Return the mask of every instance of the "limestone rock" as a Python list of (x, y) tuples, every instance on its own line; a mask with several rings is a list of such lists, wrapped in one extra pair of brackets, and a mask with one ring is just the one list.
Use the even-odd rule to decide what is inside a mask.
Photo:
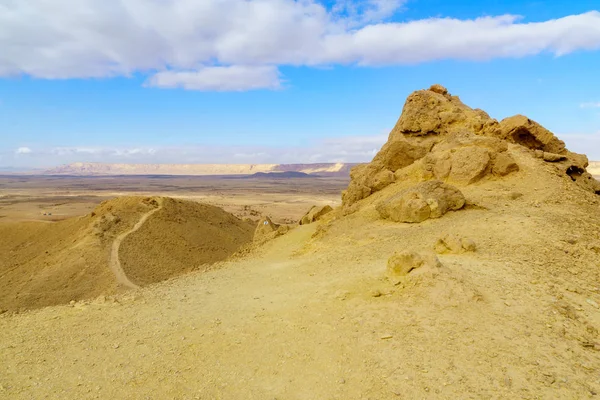
[(544, 152), (543, 151), (542, 158), (543, 160), (549, 162), (555, 162), (565, 160), (567, 157), (564, 155), (554, 153)]
[(556, 136), (536, 122), (522, 115), (516, 115), (502, 120), (499, 125), (501, 138), (521, 145), (534, 150), (540, 150), (547, 152), (561, 154), (566, 151), (564, 142), (557, 138)]
[(317, 221), (325, 215), (333, 210), (332, 206), (326, 205), (321, 207), (314, 206), (302, 217), (299, 223), (300, 225), (304, 225), (312, 223)]
[(586, 190), (593, 192), (596, 194), (600, 195), (600, 181), (596, 180), (589, 172), (584, 172), (574, 178), (574, 176), (571, 176), (574, 181), (581, 187)]
[(466, 252), (474, 252), (476, 249), (476, 243), (471, 239), (466, 238), (462, 238), (454, 234), (448, 234), (438, 240), (434, 246), (435, 253), (442, 254), (449, 253), (458, 254)]
[(271, 219), (267, 215), (259, 221), (254, 234), (254, 241), (259, 241), (264, 238), (268, 236), (277, 230), (280, 226), (280, 225), (273, 223)]
[(388, 141), (380, 150), (373, 160), (373, 163), (379, 164), (384, 168), (394, 172), (411, 164), (423, 157), (428, 153), (429, 149), (427, 145), (423, 145), (416, 143), (412, 143), (403, 138)]
[(342, 192), (342, 204), (345, 206), (349, 206), (367, 197), (372, 193), (371, 189), (363, 184), (356, 181), (351, 181), (351, 182), (346, 190)]
[(393, 172), (387, 169), (384, 169), (376, 174), (373, 178), (370, 185), (372, 191), (374, 192), (379, 191), (383, 189), (395, 181), (395, 176)]
[(457, 210), (463, 207), (465, 203), (465, 199), (462, 193), (454, 187), (443, 183), (439, 181), (428, 181), (404, 190), (396, 195), (384, 201), (377, 206), (377, 210), (382, 218), (398, 222), (418, 223), (430, 218), (439, 218), (447, 212), (453, 210)]
[(467, 147), (456, 150), (452, 155), (452, 164), (450, 173), (448, 177), (450, 181), (467, 185), (478, 181), (490, 171), (490, 165), (491, 159), (490, 152), (488, 149), (480, 147)]
[(480, 134), (495, 132), (498, 123), (481, 110), (474, 110), (462, 103), (458, 97), (450, 95), (446, 89), (439, 85), (434, 85), (428, 90), (422, 90), (414, 92), (408, 97), (400, 117), (390, 136), (390, 140), (399, 138), (403, 135), (415, 136), (440, 135), (465, 130)]
[(441, 264), (435, 254), (431, 253), (420, 253), (409, 251), (402, 251), (396, 253), (389, 258), (387, 262), (387, 274), (388, 278), (397, 283), (398, 278), (404, 277), (419, 270), (434, 270), (440, 268)]
[(534, 152), (534, 156), (537, 158), (543, 159), (544, 153), (544, 151), (540, 150), (535, 150)]
[(461, 238), (462, 247), (465, 252), (475, 252), (477, 247), (475, 242), (471, 239), (467, 238), (463, 238), (462, 240)]
[(503, 153), (497, 154), (493, 163), (492, 170), (492, 174), (499, 176), (505, 176), (513, 172), (519, 171), (519, 167), (512, 156), (508, 153)]
[[(514, 157), (526, 156), (527, 152), (520, 151), (517, 146), (522, 146), (535, 152), (535, 156), (553, 163), (557, 174), (570, 176), (581, 188), (598, 193), (600, 184), (592, 180), (585, 170), (589, 163), (585, 156), (570, 152), (565, 148), (565, 144), (552, 133), (534, 121), (520, 115), (504, 119), (500, 123), (481, 110), (468, 107), (441, 85), (434, 85), (427, 90), (419, 90), (408, 96), (400, 116), (387, 141), (369, 164), (357, 166), (351, 172), (351, 182), (342, 197), (342, 213), (346, 215), (359, 209), (363, 203), (357, 202), (400, 182), (421, 182), (435, 179), (461, 186), (468, 185), (493, 177), (504, 177), (521, 169)], [(419, 195), (410, 199), (405, 199), (413, 213), (409, 219), (423, 219), (427, 213), (427, 209)]]
[(436, 93), (444, 95), (446, 95), (448, 94), (448, 90), (446, 88), (439, 84), (435, 84), (431, 86), (429, 90)]

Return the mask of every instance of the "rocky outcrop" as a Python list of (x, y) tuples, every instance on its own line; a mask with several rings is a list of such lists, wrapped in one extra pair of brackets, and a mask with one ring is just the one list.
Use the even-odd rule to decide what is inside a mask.
[(419, 253), (411, 251), (402, 251), (396, 253), (389, 258), (387, 264), (387, 276), (395, 285), (401, 282), (403, 278), (410, 274), (420, 273), (430, 271), (434, 271), (434, 272), (442, 266), (435, 254), (431, 253)]
[(453, 96), (443, 87), (439, 85), (434, 85), (428, 90), (422, 90), (412, 93), (407, 99), (400, 117), (390, 136), (390, 140), (396, 140), (403, 136), (416, 137), (422, 137), (444, 135), (466, 131), (481, 135), (487, 135), (496, 136), (499, 128), (497, 121), (491, 118), (484, 111), (477, 109), (472, 109), (464, 104), (457, 96)]
[(267, 216), (264, 216), (258, 223), (254, 233), (254, 241), (258, 241), (265, 237), (270, 235), (278, 229), (280, 225), (273, 223), (271, 219)]
[(566, 152), (565, 143), (561, 140), (555, 137), (553, 133), (546, 129), (536, 122), (522, 115), (516, 115), (502, 120), (499, 125), (499, 138), (516, 143), (533, 150), (540, 150), (547, 152), (562, 154)]
[(439, 218), (447, 212), (461, 209), (465, 204), (465, 199), (462, 193), (454, 187), (443, 183), (439, 181), (430, 181), (421, 183), (413, 187), (406, 189), (382, 202), (377, 206), (377, 210), (382, 218), (398, 222), (418, 223), (431, 218)]
[(259, 245), (278, 237), (286, 233), (291, 229), (289, 225), (280, 225), (273, 222), (268, 216), (264, 216), (258, 223), (254, 233), (253, 240), (254, 243)]
[(504, 119), (500, 123), (481, 110), (468, 107), (440, 85), (433, 85), (430, 89), (413, 92), (407, 99), (400, 117), (390, 134), (388, 140), (370, 163), (357, 166), (351, 170), (351, 182), (342, 195), (342, 202), (345, 214), (354, 211), (354, 204), (391, 185), (411, 181), (437, 180), (460, 187), (475, 184), (486, 179), (502, 179), (521, 170), (513, 154), (518, 145), (530, 150), (532, 155), (552, 164), (558, 174), (569, 175), (580, 187), (600, 194), (600, 184), (585, 171), (588, 164), (586, 156), (570, 152), (565, 148), (565, 144), (537, 122), (520, 115)]
[(458, 235), (452, 234), (448, 234), (438, 240), (434, 246), (435, 252), (439, 254), (444, 254), (448, 253), (457, 254), (468, 252), (472, 252), (476, 251), (476, 243), (472, 239), (459, 237)]
[(321, 207), (314, 206), (303, 216), (299, 222), (299, 225), (304, 225), (312, 223), (317, 221), (321, 219), (325, 215), (334, 210), (330, 205), (326, 205)]

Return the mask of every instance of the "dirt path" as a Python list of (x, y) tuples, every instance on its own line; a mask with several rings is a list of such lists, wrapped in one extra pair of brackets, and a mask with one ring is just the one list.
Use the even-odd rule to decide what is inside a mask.
[(111, 270), (114, 274), (118, 284), (134, 289), (140, 288), (139, 286), (130, 281), (122, 268), (119, 258), (119, 249), (122, 242), (127, 236), (141, 228), (147, 219), (162, 208), (162, 203), (158, 207), (144, 214), (132, 229), (121, 234), (115, 239), (112, 245), (109, 266)]

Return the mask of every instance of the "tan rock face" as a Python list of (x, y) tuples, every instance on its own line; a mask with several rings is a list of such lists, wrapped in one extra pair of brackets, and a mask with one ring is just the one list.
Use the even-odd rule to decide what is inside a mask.
[(497, 155), (494, 161), (492, 169), (492, 174), (499, 176), (505, 176), (511, 173), (511, 172), (515, 172), (519, 170), (519, 166), (511, 155), (507, 153), (502, 153)]
[(321, 207), (313, 206), (301, 219), (299, 223), (300, 225), (304, 225), (312, 223), (317, 221), (330, 212), (334, 210), (330, 205), (326, 205)]
[(254, 241), (259, 241), (265, 237), (267, 237), (278, 229), (280, 225), (273, 223), (271, 219), (267, 216), (264, 216), (259, 222), (256, 228), (254, 235)]
[(271, 219), (267, 216), (264, 216), (259, 222), (254, 232), (253, 241), (255, 245), (260, 245), (265, 243), (287, 233), (292, 228), (288, 225), (281, 225), (273, 223)]
[(544, 161), (551, 162), (555, 162), (565, 160), (567, 157), (563, 155), (554, 153), (544, 152), (543, 151), (542, 157)]
[(407, 189), (384, 201), (377, 206), (377, 210), (382, 218), (398, 222), (418, 223), (430, 218), (439, 218), (447, 212), (454, 210), (458, 210), (463, 207), (465, 203), (465, 199), (462, 193), (454, 187), (443, 183), (439, 181), (428, 181)]
[(495, 134), (498, 128), (498, 122), (481, 110), (474, 110), (462, 103), (457, 96), (451, 96), (446, 89), (439, 85), (435, 85), (428, 90), (416, 91), (408, 97), (401, 116), (393, 130), (390, 139), (395, 139), (404, 135), (413, 136), (444, 135), (454, 132), (467, 131), (479, 134)]
[(562, 154), (566, 151), (564, 142), (557, 138), (549, 131), (536, 122), (522, 115), (516, 115), (502, 120), (499, 125), (500, 129), (500, 138), (513, 142), (534, 150), (541, 150), (547, 152)]
[(425, 156), (429, 150), (428, 146), (410, 142), (401, 138), (397, 140), (391, 140), (386, 143), (375, 157), (373, 163), (378, 165), (393, 172), (399, 169), (410, 165), (417, 160)]
[[(458, 97), (450, 95), (446, 89), (439, 85), (433, 85), (430, 89), (417, 91), (408, 96), (401, 115), (389, 136), (388, 142), (382, 147), (371, 163), (358, 166), (351, 170), (351, 182), (342, 197), (344, 213), (353, 212), (359, 207), (354, 204), (390, 186), (410, 180), (426, 181), (435, 179), (461, 187), (490, 179), (508, 179), (510, 175), (519, 172), (520, 168), (513, 155), (519, 146), (536, 152), (538, 157), (554, 165), (557, 174), (566, 174), (580, 186), (587, 190), (600, 193), (600, 183), (592, 179), (585, 169), (588, 164), (587, 157), (567, 151), (563, 142), (542, 126), (526, 117), (519, 115), (505, 119), (500, 123), (481, 110), (471, 108), (462, 103)], [(418, 194), (403, 197), (404, 210), (414, 213), (404, 218), (415, 220), (425, 218), (427, 208)]]
[(456, 150), (452, 155), (452, 160), (450, 172), (448, 177), (450, 181), (465, 185), (471, 184), (480, 180), (490, 171), (491, 161), (490, 151), (488, 149), (481, 147), (464, 147)]

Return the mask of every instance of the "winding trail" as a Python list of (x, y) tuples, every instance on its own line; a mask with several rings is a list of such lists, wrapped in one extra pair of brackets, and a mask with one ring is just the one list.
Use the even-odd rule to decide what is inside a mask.
[(112, 245), (109, 263), (110, 268), (114, 274), (118, 284), (134, 289), (140, 288), (139, 286), (130, 281), (122, 268), (119, 258), (119, 249), (122, 242), (127, 236), (141, 228), (149, 217), (163, 208), (161, 203), (158, 207), (144, 214), (140, 219), (133, 227), (133, 228), (117, 236)]

